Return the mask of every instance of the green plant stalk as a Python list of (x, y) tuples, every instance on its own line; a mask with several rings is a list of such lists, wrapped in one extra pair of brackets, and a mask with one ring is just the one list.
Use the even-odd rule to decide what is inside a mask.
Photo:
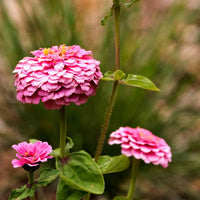
[(136, 178), (137, 178), (137, 174), (139, 166), (140, 160), (138, 159), (132, 158), (132, 162), (131, 175), (131, 181), (127, 195), (127, 198), (132, 199), (133, 193), (134, 193)]
[[(95, 153), (95, 161), (97, 162), (102, 151), (105, 139), (106, 134), (109, 124), (113, 107), (115, 100), (119, 83), (119, 81), (118, 80), (114, 80), (112, 91), (110, 99), (106, 112), (103, 125), (101, 131), (97, 147)], [(121, 69), (120, 68), (120, 1), (118, 0), (113, 0), (114, 17), (115, 25), (114, 37), (115, 39), (115, 70)]]
[(63, 158), (65, 157), (65, 153), (66, 139), (66, 126), (67, 128), (66, 119), (65, 106), (62, 106), (60, 110), (59, 109), (60, 115), (60, 157)]
[(114, 32), (115, 44), (115, 70), (119, 70), (120, 68), (120, 0), (113, 0), (114, 16), (115, 28)]
[(109, 124), (110, 120), (113, 107), (117, 93), (117, 91), (119, 83), (118, 81), (114, 81), (114, 82), (111, 95), (108, 107), (107, 106), (107, 110), (105, 116), (103, 125), (101, 131), (100, 136), (98, 142), (98, 143), (95, 154), (95, 161), (97, 162), (102, 151), (105, 139), (106, 134)]
[[(34, 172), (32, 171), (31, 170), (28, 174), (28, 179), (30, 187), (31, 186), (33, 186), (34, 182)], [(34, 195), (29, 199), (31, 200), (35, 200), (35, 192)]]

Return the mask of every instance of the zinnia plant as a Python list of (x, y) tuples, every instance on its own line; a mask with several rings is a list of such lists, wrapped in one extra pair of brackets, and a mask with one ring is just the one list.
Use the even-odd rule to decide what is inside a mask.
[(139, 127), (135, 128), (127, 127), (120, 127), (119, 129), (111, 133), (109, 141), (110, 146), (111, 145), (116, 144), (120, 144), (121, 146), (121, 153), (127, 156), (128, 157), (133, 157), (132, 166), (131, 184), (127, 196), (127, 198), (132, 198), (132, 197), (134, 190), (136, 177), (137, 169), (139, 165), (139, 160), (141, 159), (147, 164), (152, 163), (155, 165), (161, 165), (165, 168), (168, 167), (168, 162), (172, 162), (171, 161), (172, 156), (171, 149), (165, 141), (165, 140), (157, 136), (156, 136), (148, 130)]
[(34, 180), (34, 171), (38, 169), (39, 169), (41, 163), (45, 162), (49, 159), (54, 157), (49, 154), (52, 152), (52, 147), (46, 142), (38, 141), (34, 141), (35, 143), (29, 142), (31, 143), (24, 142), (17, 144), (19, 145), (14, 145), (11, 147), (17, 151), (16, 157), (19, 159), (14, 159), (12, 160), (12, 164), (14, 168), (23, 167), (28, 173), (28, 183), (22, 187), (11, 192), (9, 199), (26, 199), (24, 198), (29, 197), (33, 200), (35, 200), (35, 189), (38, 187), (44, 186), (51, 182), (58, 176), (58, 172), (56, 170), (52, 169), (47, 169), (43, 170), (40, 174), (40, 176), (38, 179)]
[[(146, 163), (152, 163), (155, 165), (161, 165), (165, 168), (171, 160), (171, 149), (163, 139), (156, 136), (146, 129), (138, 128), (122, 127), (111, 134), (109, 144), (120, 144), (122, 149), (121, 151), (122, 155), (112, 157), (107, 155), (101, 156), (108, 127), (119, 84), (132, 86), (154, 91), (159, 91), (152, 81), (141, 75), (127, 74), (121, 70), (120, 61), (120, 10), (122, 6), (129, 7), (137, 1), (131, 0), (128, 4), (124, 3), (119, 0), (113, 0), (113, 4), (110, 15), (104, 17), (101, 24), (105, 25), (106, 19), (114, 13), (115, 29), (114, 33), (115, 43), (115, 71), (108, 71), (103, 76), (99, 68), (100, 62), (94, 59), (91, 51), (87, 51), (76, 45), (71, 46), (61, 45), (55, 46), (48, 48), (42, 48), (31, 52), (33, 57), (26, 57), (19, 61), (14, 71), (15, 75), (15, 84), (17, 91), (17, 99), (23, 103), (34, 104), (39, 104), (41, 101), (47, 109), (54, 109), (59, 110), (60, 116), (60, 147), (53, 150), (51, 146), (46, 142), (31, 140), (30, 143), (24, 142), (12, 146), (17, 152), (17, 159), (12, 160), (13, 168), (22, 167), (29, 172), (29, 182), (21, 188), (13, 190), (10, 195), (9, 200), (21, 200), (29, 197), (33, 200), (35, 200), (35, 188), (45, 186), (54, 180), (59, 176), (56, 197), (57, 200), (89, 200), (91, 194), (103, 194), (105, 187), (104, 174), (120, 172), (128, 168), (130, 163), (129, 157), (134, 157), (132, 166), (131, 184), (128, 192), (127, 197), (115, 197), (114, 200), (131, 200), (132, 198), (136, 176), (136, 171), (140, 158)], [(105, 113), (105, 117), (100, 134), (94, 157), (82, 150), (77, 152), (70, 152), (74, 144), (70, 138), (65, 135), (67, 131), (65, 106), (69, 106), (72, 102), (78, 105), (85, 103), (89, 97), (95, 95), (100, 79), (107, 81), (112, 81), (113, 85), (108, 105)], [(39, 177), (35, 180), (33, 172), (39, 168), (40, 164), (48, 159), (55, 157), (55, 169), (45, 169), (39, 172)]]

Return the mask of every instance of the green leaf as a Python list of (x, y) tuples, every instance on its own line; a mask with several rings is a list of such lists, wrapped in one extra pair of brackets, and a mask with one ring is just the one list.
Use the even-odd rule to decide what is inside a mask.
[[(69, 150), (73, 148), (74, 144), (71, 138), (69, 137), (67, 137), (68, 141), (66, 144), (65, 149), (65, 153), (69, 153)], [(54, 157), (59, 157), (60, 155), (60, 148), (57, 148), (53, 150), (50, 154), (51, 155)]]
[(140, 1), (141, 0), (130, 0), (130, 2), (121, 4), (126, 8), (129, 8), (130, 7), (134, 4)]
[(54, 169), (45, 169), (41, 171), (40, 174), (39, 178), (34, 181), (37, 182), (33, 185), (36, 187), (45, 186), (47, 185), (56, 179), (59, 174), (59, 171)]
[(109, 81), (121, 80), (121, 79), (125, 77), (126, 74), (121, 70), (117, 70), (113, 72), (112, 71), (108, 71), (103, 75), (102, 80)]
[(116, 80), (120, 80), (125, 77), (126, 74), (121, 70), (116, 70), (113, 74), (113, 79)]
[(72, 189), (74, 188), (71, 188), (67, 185), (66, 184), (64, 181), (60, 180), (57, 188), (56, 199), (57, 200), (80, 200), (83, 196), (87, 194), (88, 193), (83, 191)]
[(9, 197), (9, 200), (22, 200), (28, 197), (32, 197), (34, 195), (35, 189), (34, 187), (27, 188), (27, 187), (25, 184), (23, 187), (12, 190), (12, 191)]
[(67, 150), (72, 149), (74, 145), (73, 140), (69, 137), (67, 137), (68, 141), (67, 140), (66, 148)]
[(133, 200), (130, 198), (126, 197), (116, 196), (116, 198), (115, 196), (113, 200)]
[(103, 174), (113, 173), (122, 171), (128, 168), (130, 163), (130, 161), (128, 157), (124, 155), (119, 155), (121, 156), (116, 156), (112, 157), (108, 156), (100, 156), (98, 161), (98, 165), (100, 168)]
[(37, 142), (38, 141), (40, 140), (34, 139), (29, 139), (29, 143), (33, 143), (33, 144)]
[(96, 194), (102, 194), (104, 190), (104, 181), (103, 176), (101, 171), (96, 163), (89, 154), (84, 151), (80, 151), (78, 152), (70, 153), (66, 158), (62, 159), (57, 158), (57, 164), (56, 162), (57, 167), (60, 171), (60, 176), (61, 178), (66, 184), (75, 189), (84, 191)]
[(114, 80), (113, 77), (113, 72), (111, 71), (107, 71), (103, 76), (101, 79), (102, 80), (109, 81), (113, 81)]
[(107, 14), (109, 15), (104, 16), (101, 20), (101, 25), (104, 26), (105, 25), (108, 18), (112, 16), (113, 16), (113, 7), (109, 10), (111, 11)]
[(121, 84), (137, 87), (143, 88), (144, 89), (156, 91), (160, 91), (151, 80), (146, 77), (139, 75), (128, 74), (127, 78), (120, 81)]
[(160, 91), (151, 80), (144, 76), (140, 75), (128, 74), (127, 78), (123, 78), (127, 75), (121, 70), (116, 70), (115, 72), (109, 71), (108, 71), (103, 75), (102, 80), (108, 81), (112, 81), (119, 80), (119, 83), (122, 84), (131, 86), (138, 87), (149, 90), (158, 91)]

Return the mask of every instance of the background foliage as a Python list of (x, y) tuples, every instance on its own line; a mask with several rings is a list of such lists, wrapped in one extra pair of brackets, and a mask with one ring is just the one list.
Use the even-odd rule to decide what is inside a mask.
[[(161, 199), (186, 200), (198, 200), (200, 193), (200, 175), (199, 171), (200, 163), (200, 122), (199, 118), (200, 108), (200, 64), (200, 30), (199, 26), (200, 4), (198, 0), (176, 1), (170, 0), (156, 1), (143, 0), (135, 6), (127, 9), (122, 9), (121, 24), (121, 48), (122, 69), (128, 73), (142, 74), (154, 81), (161, 91), (157, 93), (124, 86), (120, 86), (109, 129), (109, 133), (115, 130), (120, 126), (142, 127), (150, 130), (155, 134), (164, 138), (172, 148), (173, 156), (173, 161), (167, 169), (150, 165), (142, 165), (137, 185), (137, 191), (138, 199), (149, 200)], [(24, 105), (17, 101), (15, 95), (14, 81), (12, 71), (19, 60), (28, 55), (31, 50), (59, 44), (73, 45), (78, 44), (84, 48), (93, 51), (95, 58), (101, 61), (101, 72), (112, 70), (114, 65), (113, 19), (109, 18), (105, 27), (101, 27), (100, 22), (101, 17), (108, 13), (112, 4), (112, 0), (76, 0), (72, 1), (60, 0), (29, 1), (21, 0), (0, 0), (0, 7), (0, 124), (0, 147), (1, 163), (0, 200), (6, 199), (11, 188), (21, 185), (25, 180), (25, 174), (21, 169), (13, 170), (10, 163), (14, 156), (14, 152), (10, 148), (11, 144), (26, 140), (31, 137), (47, 141), (55, 147), (58, 147), (58, 111), (49, 111), (44, 109), (43, 105)], [(111, 83), (101, 81), (96, 96), (90, 98), (86, 104), (79, 106), (71, 105), (67, 108), (68, 122), (68, 136), (72, 137), (75, 143), (74, 151), (84, 149), (93, 155), (111, 90)], [(105, 199), (111, 199), (116, 193), (123, 194), (128, 186), (128, 170), (124, 173), (114, 174), (105, 176), (107, 182), (105, 195)], [(38, 191), (39, 199), (54, 199), (55, 184), (51, 184), (47, 189)], [(120, 149), (116, 146), (109, 146), (105, 143), (104, 154), (115, 155), (120, 154)]]

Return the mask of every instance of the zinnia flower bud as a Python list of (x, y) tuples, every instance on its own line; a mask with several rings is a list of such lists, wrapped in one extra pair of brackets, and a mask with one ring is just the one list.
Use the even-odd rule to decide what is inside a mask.
[(16, 79), (15, 84), (17, 88), (17, 99), (23, 103), (38, 104), (41, 100), (47, 109), (60, 109), (64, 105), (69, 105), (74, 102), (76, 105), (80, 105), (86, 102), (89, 96), (95, 95), (97, 86), (102, 75), (99, 66), (100, 62), (94, 59), (91, 55), (92, 55), (91, 51), (87, 51), (83, 49), (77, 45), (69, 46), (61, 45), (59, 46), (54, 46), (50, 48), (41, 48), (37, 50), (31, 52), (34, 57), (26, 57), (21, 60), (17, 65), (13, 72), (16, 73), (15, 78)]
[(37, 141), (36, 143), (30, 143), (24, 142), (17, 144), (19, 145), (14, 145), (11, 147), (17, 151), (16, 157), (19, 159), (14, 159), (12, 160), (12, 164), (14, 168), (21, 167), (28, 171), (33, 171), (39, 168), (40, 163), (43, 162), (47, 162), (47, 159), (52, 158), (54, 157), (49, 155), (51, 153), (52, 149), (52, 147), (46, 142)]
[(155, 165), (162, 165), (164, 168), (168, 166), (168, 162), (171, 162), (172, 155), (171, 150), (167, 143), (166, 144), (165, 140), (152, 134), (151, 132), (145, 129), (137, 127), (137, 128), (124, 127), (120, 127), (119, 129), (114, 132), (112, 132), (110, 136), (109, 143), (110, 145), (117, 144), (121, 144), (121, 153), (129, 157), (132, 156), (136, 158), (136, 159), (140, 159), (144, 160), (145, 163), (152, 163)]

